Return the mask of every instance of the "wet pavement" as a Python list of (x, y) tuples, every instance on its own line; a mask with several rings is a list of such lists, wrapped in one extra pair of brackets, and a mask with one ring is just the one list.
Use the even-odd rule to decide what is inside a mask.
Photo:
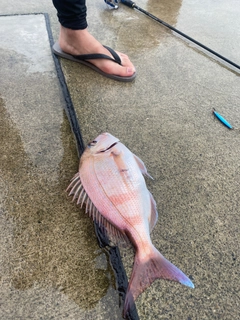
[[(105, 130), (116, 136), (144, 161), (154, 181), (146, 181), (158, 204), (159, 220), (152, 234), (153, 243), (168, 259), (190, 276), (195, 285), (195, 290), (168, 281), (157, 280), (138, 299), (136, 304), (140, 319), (238, 319), (240, 302), (239, 259), (239, 193), (240, 188), (239, 163), (239, 131), (229, 130), (212, 116), (213, 106), (235, 127), (240, 127), (239, 71), (206, 53), (140, 13), (122, 5), (117, 11), (108, 10), (101, 0), (88, 4), (89, 29), (101, 42), (128, 54), (137, 68), (137, 79), (132, 83), (121, 83), (108, 79), (81, 65), (62, 60), (62, 66), (77, 115), (85, 143)], [(98, 246), (91, 221), (67, 197), (64, 192), (69, 180), (77, 170), (78, 160), (74, 139), (63, 109), (64, 101), (52, 59), (43, 15), (0, 16), (0, 79), (1, 137), (0, 150), (1, 158), (0, 181), (1, 190), (0, 203), (0, 319), (122, 319), (113, 273), (105, 253)], [(136, 4), (240, 65), (240, 31), (238, 27), (240, 4), (237, 0), (201, 1), (182, 0), (166, 1), (140, 1)], [(58, 27), (55, 10), (50, 1), (31, 1), (18, 3), (2, 0), (0, 4), (0, 14), (16, 14), (46, 12), (50, 15), (53, 34), (57, 39)], [(122, 250), (123, 262), (129, 276), (133, 259), (131, 250)]]

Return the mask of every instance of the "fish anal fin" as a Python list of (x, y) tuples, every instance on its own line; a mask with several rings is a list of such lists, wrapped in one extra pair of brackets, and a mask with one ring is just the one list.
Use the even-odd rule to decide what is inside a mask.
[(151, 210), (149, 220), (149, 224), (150, 234), (151, 232), (156, 224), (156, 223), (158, 219), (158, 215), (156, 203), (154, 199), (152, 194), (149, 192), (151, 204)]
[(119, 245), (124, 247), (129, 245), (130, 243), (129, 239), (128, 238), (125, 233), (116, 228), (113, 224), (106, 219), (99, 213), (99, 214), (101, 217), (102, 218), (97, 221), (96, 219), (96, 221), (99, 225), (102, 231), (109, 239), (115, 245)]
[(149, 255), (149, 259), (141, 259), (137, 251), (136, 253), (135, 260), (133, 269), (126, 296), (124, 306), (124, 316), (126, 316), (128, 312), (132, 307), (133, 303), (136, 299), (146, 288), (150, 286), (153, 281), (159, 278), (175, 281), (190, 287), (194, 289), (194, 286), (190, 279), (179, 269), (166, 259), (161, 254), (154, 246), (151, 255)]

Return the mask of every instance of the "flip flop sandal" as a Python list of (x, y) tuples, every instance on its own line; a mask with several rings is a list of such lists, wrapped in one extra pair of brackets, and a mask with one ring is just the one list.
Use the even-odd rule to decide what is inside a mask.
[(73, 55), (63, 52), (61, 48), (60, 47), (58, 42), (57, 42), (53, 45), (52, 49), (53, 51), (56, 55), (69, 60), (83, 64), (89, 67), (106, 77), (116, 80), (124, 82), (129, 82), (134, 80), (136, 76), (136, 72), (131, 76), (127, 77), (112, 75), (104, 72), (94, 65), (86, 60), (95, 59), (107, 59), (112, 61), (121, 65), (121, 60), (118, 54), (112, 49), (110, 47), (104, 46), (108, 51), (112, 54), (113, 58), (104, 54), (89, 54), (77, 55)]

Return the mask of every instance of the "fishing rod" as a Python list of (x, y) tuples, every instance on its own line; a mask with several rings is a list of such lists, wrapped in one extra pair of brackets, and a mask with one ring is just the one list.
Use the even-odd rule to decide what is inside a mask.
[(167, 28), (179, 34), (183, 37), (187, 39), (192, 42), (201, 47), (205, 50), (216, 56), (231, 65), (238, 69), (240, 69), (240, 65), (239, 65), (235, 63), (211, 49), (194, 39), (177, 29), (160, 19), (143, 9), (136, 5), (136, 3), (130, 0), (121, 0), (121, 3), (133, 9), (135, 9), (143, 13), (154, 20), (163, 25)]

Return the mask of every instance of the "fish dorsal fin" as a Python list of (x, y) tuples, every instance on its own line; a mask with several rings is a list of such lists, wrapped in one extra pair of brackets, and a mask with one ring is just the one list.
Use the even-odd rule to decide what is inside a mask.
[(96, 222), (104, 233), (114, 244), (119, 245), (128, 245), (130, 242), (128, 238), (125, 233), (123, 233), (112, 224), (105, 218), (102, 215), (96, 207), (90, 198), (87, 194), (81, 182), (79, 172), (72, 178), (71, 182), (66, 191), (69, 192), (69, 196), (73, 195), (72, 201), (76, 201), (78, 205), (80, 204), (81, 209), (85, 204), (85, 211), (89, 216), (91, 218)]
[(156, 224), (156, 223), (158, 219), (158, 213), (156, 203), (154, 199), (152, 194), (149, 192), (151, 204), (151, 211), (149, 219), (149, 226), (150, 232), (151, 232)]
[(135, 161), (136, 161), (139, 168), (143, 175), (145, 175), (152, 179), (153, 179), (149, 173), (147, 171), (146, 167), (144, 163), (139, 157), (134, 154)]

